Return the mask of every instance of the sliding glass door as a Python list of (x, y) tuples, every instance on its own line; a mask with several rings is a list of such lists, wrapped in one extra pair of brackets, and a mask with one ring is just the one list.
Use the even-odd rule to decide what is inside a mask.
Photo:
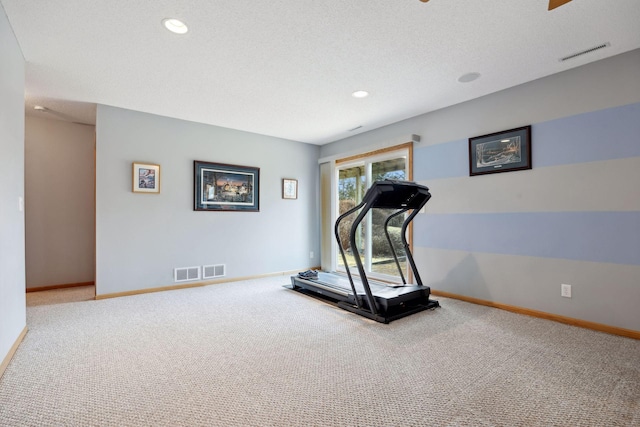
[[(374, 181), (390, 179), (395, 180), (409, 180), (409, 154), (407, 149), (403, 149), (385, 153), (361, 157), (348, 162), (338, 163), (336, 167), (337, 183), (337, 200), (338, 216), (361, 203), (364, 194)], [(349, 233), (357, 212), (344, 219), (341, 223), (339, 231), (341, 242), (346, 255), (348, 265), (352, 269), (352, 273), (357, 274), (354, 252), (357, 250), (363, 262), (366, 274), (386, 280), (395, 281), (399, 279), (398, 271), (384, 229), (384, 224), (388, 215), (396, 210), (385, 210), (375, 209), (361, 222), (356, 233), (356, 248), (351, 247)], [(400, 228), (405, 216), (401, 215), (390, 221), (388, 231), (403, 271), (406, 277), (407, 267), (404, 248), (401, 243)], [(338, 249), (336, 263), (338, 271), (345, 271), (344, 262)]]

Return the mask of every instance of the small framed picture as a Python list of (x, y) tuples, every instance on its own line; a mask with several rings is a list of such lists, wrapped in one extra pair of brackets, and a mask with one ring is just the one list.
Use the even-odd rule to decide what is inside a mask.
[(160, 165), (146, 163), (134, 162), (132, 167), (133, 171), (133, 192), (140, 193), (149, 193), (160, 194)]
[(298, 181), (295, 179), (284, 178), (282, 184), (282, 199), (297, 199)]
[(532, 168), (531, 143), (531, 126), (524, 126), (524, 127), (508, 130), (477, 137), (469, 138), (469, 172), (470, 176), (512, 171), (530, 169)]

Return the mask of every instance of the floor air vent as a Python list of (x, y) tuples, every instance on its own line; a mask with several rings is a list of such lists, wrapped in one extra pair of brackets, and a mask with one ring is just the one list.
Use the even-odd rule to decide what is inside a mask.
[(581, 56), (610, 46), (610, 42), (607, 42), (600, 45), (572, 54), (559, 59), (560, 62), (562, 62)]
[(178, 268), (174, 269), (174, 278), (175, 282), (180, 282), (191, 281), (200, 279), (200, 269), (197, 265), (196, 267), (192, 267)]
[(206, 279), (221, 277), (225, 276), (225, 267), (224, 263), (219, 265), (211, 265), (203, 266), (203, 278)]

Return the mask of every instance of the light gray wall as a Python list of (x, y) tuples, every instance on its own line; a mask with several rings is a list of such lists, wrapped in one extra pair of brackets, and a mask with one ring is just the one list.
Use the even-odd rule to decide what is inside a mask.
[[(433, 195), (424, 214), (418, 215), (414, 222), (414, 254), (424, 282), (438, 290), (632, 330), (640, 331), (640, 317), (637, 305), (640, 300), (640, 80), (640, 49), (451, 107), (423, 115), (322, 147), (321, 157), (328, 157), (405, 141), (406, 135), (419, 134), (423, 140), (414, 146), (414, 179), (430, 188)], [(533, 170), (472, 177), (468, 176), (468, 138), (531, 124), (532, 129)], [(562, 283), (573, 285), (573, 297), (569, 299), (559, 296)]]
[(638, 102), (640, 83), (638, 76), (638, 65), (640, 50), (630, 52), (592, 63), (473, 100), (395, 123), (378, 129), (322, 146), (320, 156), (324, 158), (365, 148), (381, 147), (410, 141), (411, 134), (421, 135), (421, 141), (417, 146), (432, 145), (513, 128), (532, 123)]
[[(226, 263), (227, 278), (244, 277), (307, 268), (319, 264), (318, 161), (319, 147), (276, 138), (100, 105), (97, 110), (96, 247), (96, 289), (97, 295), (173, 285), (173, 268)], [(194, 160), (260, 167), (260, 212), (210, 212), (194, 211)], [(132, 193), (132, 165), (134, 161), (154, 163), (161, 165), (161, 191), (159, 195)], [(281, 199), (281, 178), (294, 178), (299, 180), (298, 200)]]
[(3, 9), (0, 4), (0, 273), (0, 363), (2, 362), (26, 325), (24, 235), (24, 212), (19, 210), (19, 198), (24, 196), (24, 60), (22, 54)]
[(26, 287), (31, 288), (55, 285), (90, 282), (94, 281), (95, 223), (94, 200), (94, 155), (95, 127), (39, 117), (27, 116), (25, 132), (25, 190), (26, 212)]

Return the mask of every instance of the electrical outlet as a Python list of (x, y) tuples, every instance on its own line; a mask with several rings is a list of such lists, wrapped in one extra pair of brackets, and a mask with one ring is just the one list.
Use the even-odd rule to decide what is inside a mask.
[(314, 253), (312, 250), (310, 253), (310, 259), (313, 259), (314, 257)]
[(567, 284), (561, 284), (561, 295), (562, 297), (571, 298), (571, 285)]

